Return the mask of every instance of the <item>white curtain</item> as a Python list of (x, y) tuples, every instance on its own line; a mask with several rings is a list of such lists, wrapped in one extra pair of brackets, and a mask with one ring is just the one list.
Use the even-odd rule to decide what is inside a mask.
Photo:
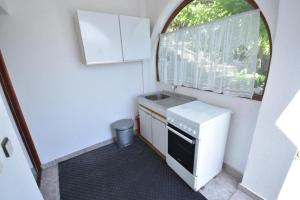
[(260, 16), (260, 10), (253, 10), (213, 21), (193, 27), (183, 28), (173, 32), (161, 34), (159, 48), (159, 73), (160, 81), (167, 84), (178, 85), (206, 90), (210, 90), (218, 93), (251, 98), (254, 92), (254, 86), (257, 60)]

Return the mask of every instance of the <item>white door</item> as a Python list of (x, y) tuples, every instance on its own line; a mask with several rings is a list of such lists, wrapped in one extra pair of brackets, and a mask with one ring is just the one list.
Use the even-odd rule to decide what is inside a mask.
[[(1, 92), (0, 97), (0, 199), (7, 200), (43, 200), (42, 196), (38, 188), (27, 161), (23, 153), (19, 142), (17, 138), (15, 130), (13, 127), (12, 122), (8, 114), (9, 109), (7, 107), (5, 102), (4, 104), (5, 99)], [(6, 140), (4, 139), (8, 137), (8, 141), (5, 146), (9, 155), (9, 157), (6, 156), (2, 147), (2, 142)]]
[(141, 135), (146, 139), (152, 144), (152, 140), (151, 125), (151, 113), (147, 112), (143, 110), (139, 109), (140, 122), (141, 130)]
[(166, 156), (167, 152), (167, 139), (168, 141), (167, 134), (167, 130), (165, 122), (164, 124), (164, 119), (162, 119), (158, 116), (153, 115), (152, 122), (152, 130), (153, 140), (153, 144), (162, 154)]

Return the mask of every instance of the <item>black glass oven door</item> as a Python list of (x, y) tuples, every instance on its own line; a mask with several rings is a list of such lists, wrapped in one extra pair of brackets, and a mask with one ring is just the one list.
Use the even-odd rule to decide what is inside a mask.
[(178, 162), (186, 169), (191, 173), (193, 174), (194, 163), (195, 147), (195, 143), (196, 139), (189, 135), (184, 132), (176, 127), (172, 125), (168, 124), (168, 154), (174, 158)]

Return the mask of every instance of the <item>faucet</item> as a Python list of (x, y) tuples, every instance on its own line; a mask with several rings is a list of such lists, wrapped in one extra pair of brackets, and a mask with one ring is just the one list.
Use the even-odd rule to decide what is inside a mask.
[(174, 93), (177, 88), (177, 86), (175, 85), (171, 85), (171, 89), (172, 89)]

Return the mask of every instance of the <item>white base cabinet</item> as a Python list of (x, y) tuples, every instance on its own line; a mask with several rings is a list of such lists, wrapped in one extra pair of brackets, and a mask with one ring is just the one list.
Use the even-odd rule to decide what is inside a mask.
[(168, 136), (167, 128), (166, 127), (166, 123), (165, 119), (148, 110), (144, 108), (140, 107), (139, 109), (140, 121), (141, 135), (166, 157), (167, 152)]
[(166, 125), (166, 123), (162, 121), (165, 119), (160, 119), (157, 115), (156, 117), (154, 113), (152, 116), (152, 132), (153, 144), (162, 154), (166, 156), (167, 152), (168, 136)]
[(152, 117), (151, 116), (151, 112), (147, 112), (146, 110), (139, 109), (140, 122), (141, 134), (141, 135), (151, 143), (152, 143), (152, 139), (151, 124)]
[(119, 23), (119, 17), (116, 15), (86, 11), (78, 10), (77, 12), (81, 39), (85, 58), (85, 62), (87, 65), (105, 63), (114, 63), (123, 62), (122, 46)]

